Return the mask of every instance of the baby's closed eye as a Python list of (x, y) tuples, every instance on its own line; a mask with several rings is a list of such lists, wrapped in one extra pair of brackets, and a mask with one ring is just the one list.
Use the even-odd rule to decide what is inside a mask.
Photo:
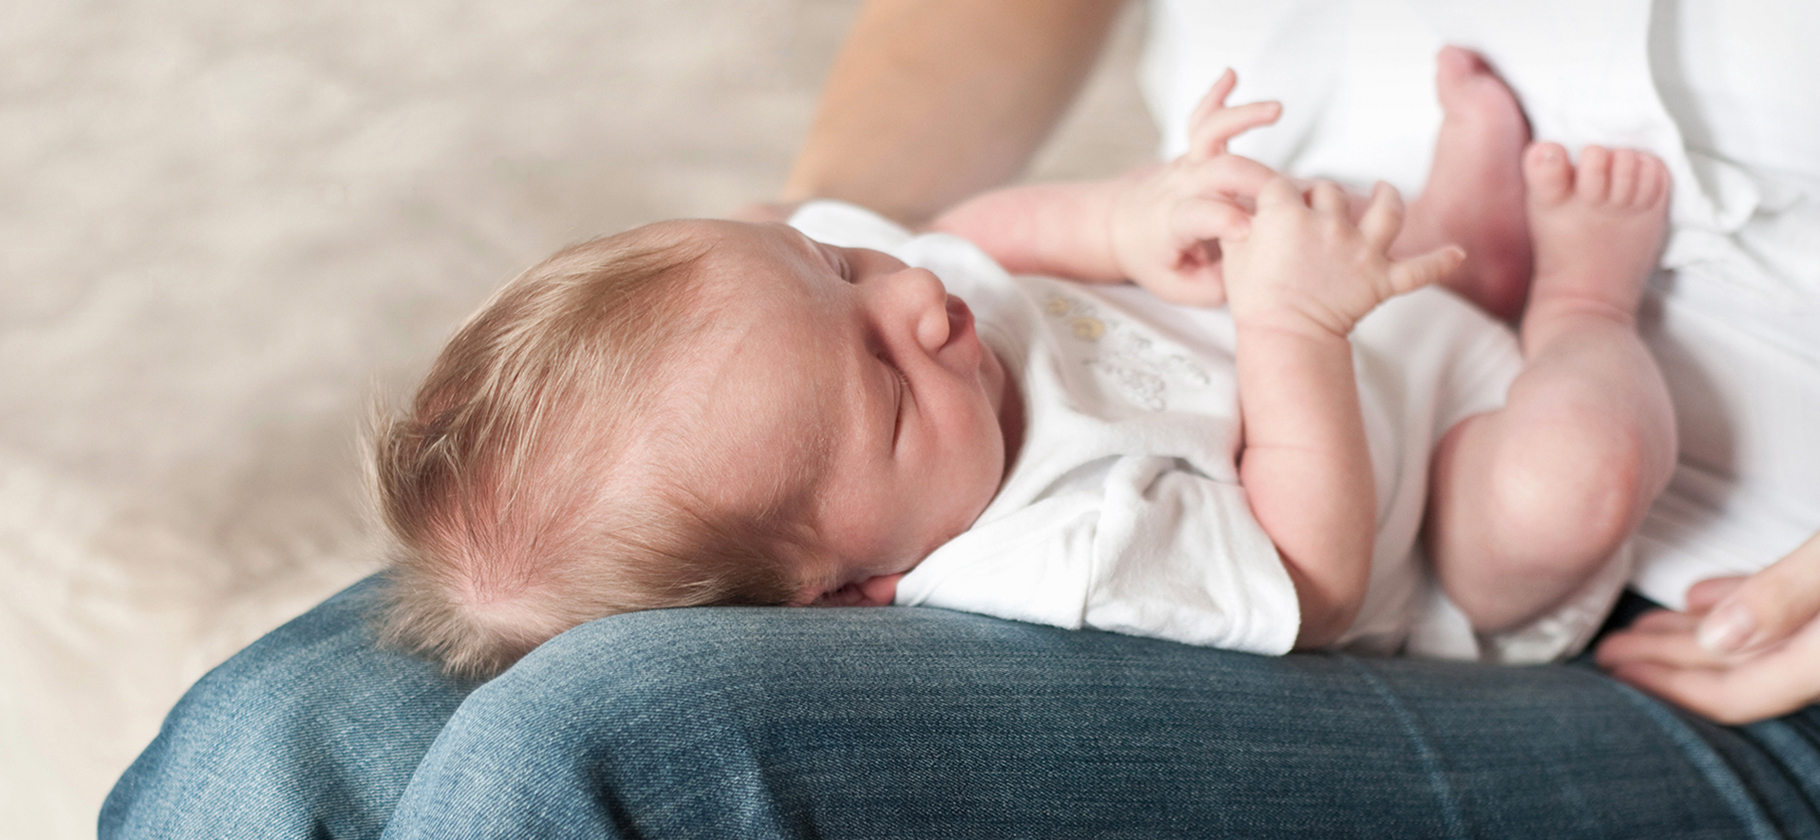
[(908, 379), (902, 371), (883, 354), (879, 354), (878, 358), (892, 375), (891, 385), (893, 425), (891, 439), (894, 450), (902, 430), (903, 422), (903, 409), (906, 395), (908, 391)]

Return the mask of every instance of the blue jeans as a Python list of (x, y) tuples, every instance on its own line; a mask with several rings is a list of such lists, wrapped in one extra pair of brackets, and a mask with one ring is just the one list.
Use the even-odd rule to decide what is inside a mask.
[(573, 629), (480, 688), (444, 679), (424, 663), (373, 648), (361, 615), (371, 584), (360, 584), (267, 637), (202, 680), (172, 712), (163, 732), (119, 782), (101, 814), (101, 837), (542, 837), (661, 836), (792, 837), (1294, 837), (1344, 835), (1416, 837), (1820, 837), (1820, 720), (1815, 710), (1737, 730), (1710, 725), (1643, 696), (1583, 666), (1500, 668), (1315, 654), (1268, 658), (1092, 632), (1071, 632), (937, 610), (690, 609), (619, 616)]

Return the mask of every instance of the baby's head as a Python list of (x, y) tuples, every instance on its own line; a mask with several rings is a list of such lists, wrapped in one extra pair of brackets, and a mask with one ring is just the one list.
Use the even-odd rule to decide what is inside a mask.
[(980, 342), (967, 309), (933, 275), (878, 252), (821, 245), (784, 226), (694, 220), (661, 223), (565, 249), (506, 285), (450, 339), (405, 415), (382, 424), (375, 438), (375, 496), (397, 544), (384, 635), (392, 642), (441, 660), (452, 672), (488, 676), (561, 631), (598, 617), (642, 609), (715, 604), (888, 603), (897, 577), (972, 523), (996, 490), (1006, 462), (1006, 399), (1013, 391), (997, 358)]

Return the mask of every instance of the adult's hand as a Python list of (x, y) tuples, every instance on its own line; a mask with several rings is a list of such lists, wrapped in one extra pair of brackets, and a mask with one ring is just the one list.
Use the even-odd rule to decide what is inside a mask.
[(1786, 557), (1755, 575), (1704, 580), (1689, 589), (1687, 612), (1658, 611), (1645, 615), (1626, 630), (1610, 635), (1597, 649), (1596, 660), (1616, 678), (1720, 722), (1737, 725), (1784, 714), (1820, 700), (1820, 537), (1819, 533)]

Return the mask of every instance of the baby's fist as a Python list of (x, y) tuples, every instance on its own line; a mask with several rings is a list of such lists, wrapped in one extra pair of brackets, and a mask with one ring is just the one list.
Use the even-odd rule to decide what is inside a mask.
[(1247, 231), (1221, 239), (1231, 308), (1235, 320), (1297, 330), (1313, 329), (1344, 338), (1358, 321), (1386, 299), (1438, 281), (1464, 259), (1463, 249), (1450, 245), (1409, 259), (1392, 260), (1387, 251), (1402, 227), (1402, 202), (1395, 189), (1380, 181), (1358, 223), (1352, 222), (1349, 198), (1335, 183), (1319, 181), (1306, 194), (1288, 179), (1277, 176), (1259, 190), (1256, 213)]
[(1242, 234), (1249, 222), (1249, 211), (1257, 191), (1273, 174), (1266, 166), (1226, 153), (1227, 142), (1246, 131), (1275, 122), (1282, 110), (1277, 102), (1257, 102), (1229, 108), (1225, 100), (1236, 84), (1236, 74), (1227, 69), (1197, 106), (1189, 122), (1189, 149), (1184, 155), (1164, 166), (1145, 170), (1128, 177), (1111, 211), (1109, 235), (1115, 263), (1123, 275), (1168, 301), (1188, 305), (1217, 306), (1226, 300), (1218, 238)]

